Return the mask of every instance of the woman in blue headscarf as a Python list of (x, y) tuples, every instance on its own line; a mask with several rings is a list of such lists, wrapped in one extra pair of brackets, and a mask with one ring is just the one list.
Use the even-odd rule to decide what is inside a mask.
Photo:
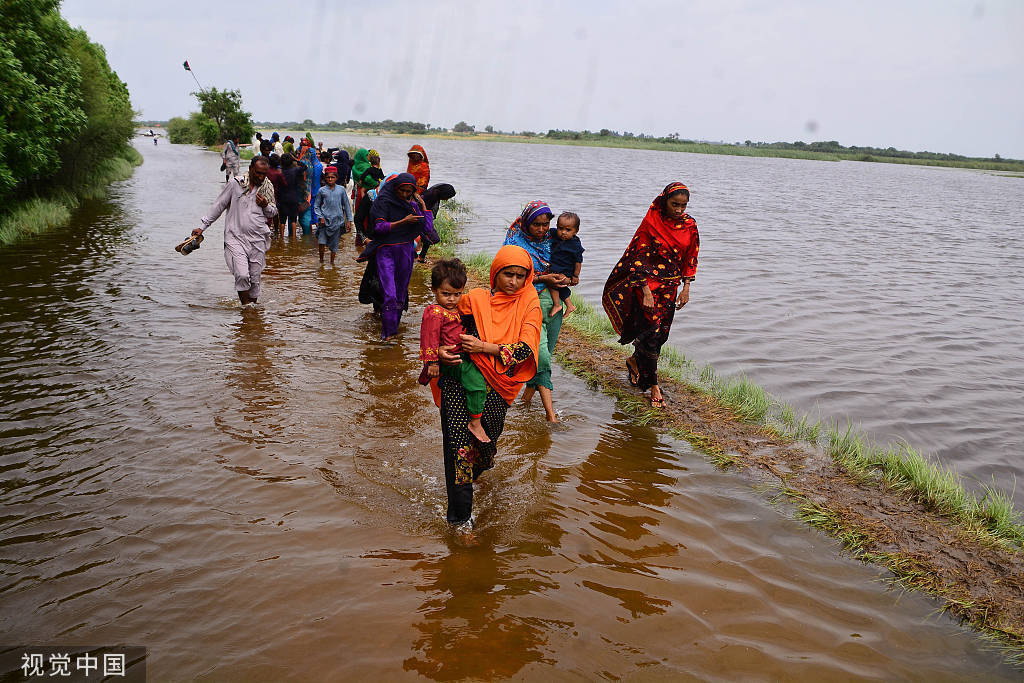
[(544, 201), (533, 201), (528, 204), (507, 231), (504, 244), (520, 246), (528, 252), (534, 265), (533, 285), (537, 289), (543, 316), (536, 376), (527, 383), (522, 399), (528, 406), (535, 392), (539, 391), (548, 422), (558, 422), (559, 418), (552, 407), (551, 358), (561, 330), (563, 315), (562, 311), (550, 316), (553, 303), (548, 285), (559, 287), (568, 286), (568, 278), (558, 273), (546, 273), (550, 261), (551, 243), (550, 225), (554, 214)]
[(413, 268), (416, 238), (421, 237), (431, 243), (437, 243), (439, 238), (433, 226), (433, 216), (416, 193), (415, 177), (408, 173), (401, 173), (386, 179), (371, 207), (369, 220), (371, 244), (356, 260), (368, 262), (358, 296), (361, 303), (373, 303), (375, 308), (381, 310), (382, 324), (382, 339), (387, 339), (397, 334), (401, 315), (408, 305), (408, 288)]

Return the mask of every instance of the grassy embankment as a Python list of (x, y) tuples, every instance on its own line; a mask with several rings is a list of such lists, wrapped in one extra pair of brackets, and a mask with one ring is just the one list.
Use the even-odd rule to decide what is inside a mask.
[(117, 154), (100, 162), (92, 173), (81, 183), (71, 187), (57, 189), (50, 193), (22, 199), (13, 202), (0, 218), (0, 245), (6, 245), (23, 238), (65, 225), (69, 222), (73, 211), (83, 200), (103, 198), (110, 183), (131, 178), (134, 168), (142, 163), (143, 156), (131, 145), (125, 145)]
[[(840, 540), (854, 557), (890, 569), (895, 585), (921, 590), (942, 599), (945, 608), (1005, 648), (1008, 658), (1018, 664), (1024, 661), (1024, 628), (1018, 612), (1002, 614), (1000, 607), (1019, 598), (1024, 539), (1024, 524), (1010, 497), (993, 482), (974, 494), (966, 489), (962, 478), (952, 468), (926, 457), (905, 443), (886, 446), (872, 444), (850, 424), (816, 420), (797, 412), (745, 377), (723, 378), (709, 365), (699, 366), (674, 348), (664, 348), (658, 368), (664, 384), (681, 394), (682, 409), (654, 410), (619, 378), (625, 348), (618, 345), (608, 317), (574, 294), (578, 312), (564, 320), (574, 353), (566, 354), (564, 344), (556, 355), (563, 366), (612, 396), (638, 423), (661, 428), (674, 437), (688, 441), (719, 467), (769, 471), (772, 486), (794, 505), (796, 517)], [(447, 202), (435, 222), (442, 241), (431, 253), (440, 257), (454, 255), (458, 241), (457, 226), (469, 210), (463, 203)], [(459, 255), (477, 280), (486, 282), (491, 254)], [(973, 583), (972, 575), (986, 565), (990, 580)], [(951, 554), (966, 557), (961, 566), (948, 562), (949, 546), (954, 548)], [(700, 419), (681, 418), (676, 412), (704, 412)], [(887, 500), (885, 513), (876, 512), (880, 500)]]
[(1024, 171), (1024, 162), (1015, 160), (995, 161), (967, 160), (920, 159), (872, 154), (816, 151), (695, 142), (683, 140), (672, 140), (616, 137), (598, 137), (579, 139), (550, 138), (545, 135), (521, 135), (477, 133), (462, 134), (429, 132), (411, 134), (407, 133), (392, 133), (385, 130), (370, 130), (316, 127), (310, 127), (309, 131), (336, 132), (360, 135), (384, 135), (398, 137), (432, 137), (442, 139), (451, 139), (597, 147), (650, 150), (752, 157), (768, 157), (826, 161), (855, 161), (960, 168), (999, 171)]

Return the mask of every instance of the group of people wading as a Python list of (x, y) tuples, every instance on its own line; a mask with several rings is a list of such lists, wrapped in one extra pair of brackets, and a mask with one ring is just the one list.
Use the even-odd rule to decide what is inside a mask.
[[(429, 384), (440, 415), (447, 500), (447, 521), (455, 526), (472, 525), (473, 482), (493, 465), (507, 410), (521, 393), (527, 407), (538, 392), (549, 422), (559, 421), (552, 401), (551, 360), (565, 315), (572, 310), (568, 287), (578, 285), (583, 249), (578, 237), (581, 217), (569, 211), (556, 216), (547, 203), (532, 200), (506, 231), (504, 241), (491, 263), (488, 286), (465, 291), (468, 275), (459, 259), (439, 259), (430, 273), (435, 302), (424, 310), (420, 334), (422, 368), (420, 383)], [(671, 183), (656, 197), (605, 284), (601, 302), (622, 344), (632, 344), (635, 352), (624, 362), (629, 384), (648, 394), (652, 408), (664, 407), (666, 399), (659, 388), (657, 366), (661, 348), (667, 340), (676, 310), (687, 304), (697, 265), (699, 238), (695, 221), (686, 212), (690, 190), (681, 183)], [(384, 177), (378, 155), (362, 148), (355, 156), (351, 171), (358, 240), (367, 243), (357, 260), (367, 263), (358, 299), (380, 312), (383, 340), (397, 335), (401, 316), (408, 306), (408, 288), (419, 240), (425, 259), (426, 247), (439, 241), (433, 222), (439, 202), (454, 195), (454, 188), (431, 193), (427, 156), (418, 144), (410, 150), (408, 172)], [(254, 158), (247, 174), (230, 180), (202, 222), (206, 228), (225, 212), (225, 257), (242, 304), (255, 303), (274, 217), (278, 215), (274, 184), (268, 179), (269, 159), (261, 155)], [(317, 233), (336, 221), (333, 208), (326, 211)], [(337, 182), (337, 169), (329, 165), (326, 176), (335, 175), (331, 193)], [(343, 218), (350, 224), (353, 220), (341, 201)]]

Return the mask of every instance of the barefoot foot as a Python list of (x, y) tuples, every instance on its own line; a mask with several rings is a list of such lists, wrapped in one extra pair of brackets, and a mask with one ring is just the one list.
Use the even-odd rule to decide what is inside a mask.
[(481, 443), (490, 443), (490, 439), (487, 435), (483, 427), (479, 418), (471, 418), (468, 424), (468, 431)]

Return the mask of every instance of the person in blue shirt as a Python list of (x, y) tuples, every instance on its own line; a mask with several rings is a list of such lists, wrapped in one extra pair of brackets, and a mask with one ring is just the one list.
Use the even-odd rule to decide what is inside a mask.
[(317, 235), (320, 263), (323, 264), (325, 248), (329, 248), (331, 253), (330, 262), (333, 268), (338, 249), (341, 233), (351, 229), (353, 217), (351, 206), (345, 188), (337, 184), (337, 169), (333, 166), (328, 166), (325, 173), (326, 185), (319, 189), (316, 200), (315, 210), (318, 217), (318, 224)]
[[(580, 219), (577, 214), (570, 212), (563, 212), (558, 217), (555, 228), (550, 230), (551, 248), (549, 264), (546, 272), (560, 274), (568, 278), (569, 285), (576, 286), (579, 281), (584, 249), (578, 236)], [(570, 299), (571, 293), (569, 286), (560, 287), (548, 285), (552, 301), (549, 317), (554, 316), (564, 309), (564, 315), (568, 315), (576, 310)]]

